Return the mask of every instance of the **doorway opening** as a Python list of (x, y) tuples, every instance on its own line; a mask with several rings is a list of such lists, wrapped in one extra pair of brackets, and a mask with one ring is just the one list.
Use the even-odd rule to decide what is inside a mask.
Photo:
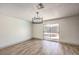
[(44, 33), (43, 31), (44, 38), (45, 40), (58, 41), (59, 41), (59, 24), (44, 24)]

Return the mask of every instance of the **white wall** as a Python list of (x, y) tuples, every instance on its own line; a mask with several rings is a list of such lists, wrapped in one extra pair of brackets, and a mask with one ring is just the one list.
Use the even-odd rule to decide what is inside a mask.
[(2, 15), (0, 15), (0, 48), (6, 47), (10, 45), (12, 45), (20, 42), (23, 41), (27, 40), (32, 38), (32, 28), (31, 30), (32, 26), (32, 23), (28, 21), (26, 21), (19, 19), (15, 18)]
[[(54, 24), (58, 23), (60, 28), (59, 27), (60, 31), (60, 41), (63, 42), (68, 43), (75, 44), (79, 45), (79, 16), (73, 16), (75, 17), (71, 17), (57, 20), (44, 22), (44, 24), (50, 24), (48, 23)], [(43, 39), (43, 25), (41, 24), (36, 25), (38, 24), (34, 24), (33, 27), (33, 37), (34, 37), (38, 38)]]
[(43, 24), (33, 24), (33, 38), (36, 38), (43, 39)]
[(60, 41), (62, 42), (74, 44), (79, 45), (79, 16), (73, 16), (75, 17), (71, 17), (63, 19), (51, 21), (45, 22), (46, 23), (52, 23), (53, 24), (58, 23), (60, 28), (59, 27), (60, 31)]

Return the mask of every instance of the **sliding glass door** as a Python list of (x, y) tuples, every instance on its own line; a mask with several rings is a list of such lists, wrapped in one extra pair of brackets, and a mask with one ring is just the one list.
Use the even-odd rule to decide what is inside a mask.
[(59, 24), (44, 24), (44, 34), (43, 32), (44, 36), (44, 39), (47, 40), (58, 41), (59, 39)]

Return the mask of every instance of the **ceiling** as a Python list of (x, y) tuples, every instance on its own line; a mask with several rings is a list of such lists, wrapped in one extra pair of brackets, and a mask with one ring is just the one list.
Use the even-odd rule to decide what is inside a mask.
[[(71, 4), (67, 3), (43, 3), (45, 8), (44, 8), (40, 10), (39, 9), (40, 15), (41, 16), (43, 16), (43, 19), (46, 20), (57, 18), (69, 16), (77, 14), (79, 14), (79, 4), (77, 3), (69, 3)], [(0, 14), (6, 15), (11, 17), (15, 17), (20, 19), (27, 20), (31, 21), (33, 19), (31, 18), (35, 16), (36, 9), (35, 6), (38, 4), (34, 3), (15, 3), (17, 4), (13, 3), (8, 3), (10, 4), (4, 3), (5, 4), (1, 3), (0, 6)]]

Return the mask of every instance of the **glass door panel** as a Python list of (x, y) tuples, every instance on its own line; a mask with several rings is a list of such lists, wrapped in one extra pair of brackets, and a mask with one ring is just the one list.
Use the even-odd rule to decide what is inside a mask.
[(47, 40), (58, 41), (59, 39), (59, 24), (44, 24), (44, 34), (43, 32), (44, 36), (44, 39)]

